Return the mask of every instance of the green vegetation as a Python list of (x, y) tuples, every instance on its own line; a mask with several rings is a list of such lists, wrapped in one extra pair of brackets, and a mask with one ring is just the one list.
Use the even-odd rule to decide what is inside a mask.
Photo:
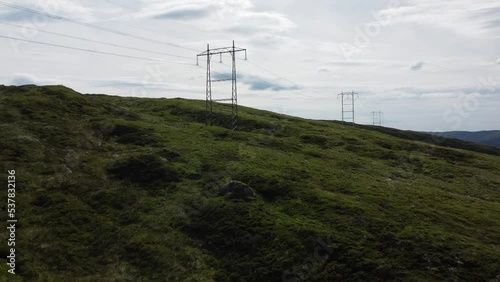
[[(0, 86), (0, 178), (5, 183), (8, 170), (16, 169), (17, 191), (17, 213), (16, 278), (7, 273), (7, 231), (0, 232), (0, 278), (16, 281), (283, 281), (376, 281), (498, 281), (500, 272), (500, 149), (476, 146), (456, 140), (448, 148), (423, 142), (421, 134), (381, 128), (344, 126), (334, 122), (314, 121), (241, 107), (239, 131), (232, 131), (224, 126), (230, 111), (220, 111), (213, 126), (204, 126), (204, 102), (179, 99), (148, 99), (79, 94), (62, 86), (32, 86), (10, 87)], [(237, 180), (249, 185), (256, 192), (256, 201), (230, 200), (218, 196), (219, 188), (232, 180)], [(3, 188), (0, 204), (3, 223), (7, 218), (6, 192)]]

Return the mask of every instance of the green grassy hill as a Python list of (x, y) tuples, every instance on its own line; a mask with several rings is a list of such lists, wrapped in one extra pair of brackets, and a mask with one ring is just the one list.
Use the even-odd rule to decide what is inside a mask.
[[(124, 98), (101, 95), (82, 95), (62, 86), (37, 86), (5, 87), (0, 88), (0, 178), (6, 187), (8, 170), (16, 170), (16, 214), (18, 221), (16, 233), (16, 276), (7, 273), (6, 256), (10, 255), (6, 242), (7, 190), (2, 188), (0, 204), (4, 231), (0, 232), (0, 278), (16, 281), (500, 281), (500, 158), (496, 149), (490, 148), (484, 153), (439, 146), (412, 140), (411, 134), (392, 130), (345, 126), (330, 122), (309, 120), (241, 107), (239, 131), (232, 131), (220, 126), (204, 126), (204, 102), (179, 99), (156, 99)], [(239, 180), (251, 186), (258, 195), (255, 201), (228, 200), (217, 196), (218, 188), (231, 180)], [(221, 105), (216, 120), (223, 125), (229, 109)]]

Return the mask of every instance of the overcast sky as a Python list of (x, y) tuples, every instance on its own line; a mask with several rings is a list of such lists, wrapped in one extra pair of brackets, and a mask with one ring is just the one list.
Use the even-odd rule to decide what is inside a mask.
[[(206, 58), (196, 67), (196, 55), (206, 50), (207, 42), (213, 48), (230, 46), (234, 38), (237, 47), (248, 48), (248, 62), (240, 52), (237, 59), (239, 104), (300, 117), (341, 120), (341, 105), (337, 95), (343, 91), (354, 91), (360, 94), (356, 98), (356, 123), (372, 124), (371, 111), (384, 111), (384, 126), (421, 131), (481, 130), (500, 129), (500, 2), (496, 0), (444, 0), (440, 1), (422, 0), (315, 0), (309, 1), (287, 0), (190, 0), (179, 1), (159, 0), (38, 0), (1, 0), (0, 5), (0, 36), (22, 39), (127, 56), (122, 57), (68, 49), (0, 37), (0, 84), (62, 84), (84, 93), (100, 93), (128, 96), (205, 99)], [(218, 57), (212, 59), (213, 70), (219, 77), (230, 72), (230, 58), (226, 54), (221, 65)], [(213, 87), (214, 98), (229, 98), (231, 93), (231, 84), (218, 84)], [(26, 8), (63, 17), (72, 21), (91, 24), (94, 28), (32, 13), (21, 8)], [(15, 9), (4, 4), (23, 6)]]

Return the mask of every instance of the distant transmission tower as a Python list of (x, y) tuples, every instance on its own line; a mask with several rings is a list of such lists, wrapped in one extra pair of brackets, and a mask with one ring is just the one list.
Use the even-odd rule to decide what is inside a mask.
[(352, 125), (354, 125), (355, 121), (355, 96), (359, 94), (353, 91), (349, 92), (341, 92), (337, 97), (341, 97), (342, 111), (342, 122), (344, 123), (347, 121), (351, 121)]
[[(213, 102), (231, 101), (232, 109), (232, 119), (231, 124), (234, 131), (237, 127), (238, 112), (237, 95), (237, 84), (236, 61), (236, 53), (245, 51), (245, 61), (247, 58), (247, 50), (242, 48), (236, 48), (233, 39), (233, 43), (232, 47), (227, 47), (211, 49), (210, 48), (209, 44), (207, 44), (207, 50), (202, 53), (197, 55), (197, 66), (198, 64), (198, 58), (201, 56), (206, 56), (207, 58), (206, 92), (206, 125), (210, 125), (213, 112)], [(220, 60), (222, 63), (222, 54), (227, 53), (231, 54), (232, 60), (232, 74), (230, 78), (225, 78), (214, 80), (211, 79), (211, 59), (213, 55), (220, 55)], [(231, 98), (223, 99), (212, 99), (212, 91), (211, 87), (213, 82), (223, 82), (226, 81), (232, 81), (232, 93)]]
[(373, 125), (376, 126), (382, 126), (383, 122), (383, 112), (381, 111), (376, 112), (376, 111), (371, 112), (373, 120)]

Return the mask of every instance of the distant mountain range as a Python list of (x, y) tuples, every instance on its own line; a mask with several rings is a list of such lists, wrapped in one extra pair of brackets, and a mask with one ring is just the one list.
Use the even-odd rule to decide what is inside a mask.
[(441, 132), (428, 132), (431, 134), (449, 138), (453, 138), (465, 141), (467, 141), (491, 146), (500, 147), (500, 130), (493, 130), (491, 131), (485, 131), (471, 132), (463, 131)]

